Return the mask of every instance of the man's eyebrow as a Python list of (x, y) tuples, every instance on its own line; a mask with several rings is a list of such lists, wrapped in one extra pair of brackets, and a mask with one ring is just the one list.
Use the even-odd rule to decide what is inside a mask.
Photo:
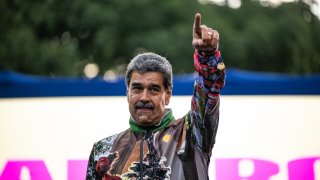
[(142, 86), (142, 84), (137, 82), (134, 82), (130, 85), (133, 86)]
[(158, 84), (152, 84), (149, 86), (159, 88), (161, 89), (161, 86)]
[[(138, 82), (134, 82), (130, 85), (133, 87), (142, 87), (143, 85), (143, 84)], [(161, 85), (154, 83), (153, 83), (148, 86), (152, 88), (157, 88), (161, 89)]]

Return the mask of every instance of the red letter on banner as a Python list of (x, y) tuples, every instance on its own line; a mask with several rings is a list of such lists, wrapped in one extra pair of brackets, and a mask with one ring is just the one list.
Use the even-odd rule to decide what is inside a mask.
[(289, 179), (292, 180), (302, 180), (300, 179), (307, 180), (315, 180), (314, 166), (316, 161), (319, 160), (320, 160), (320, 157), (310, 157), (312, 158), (307, 158), (294, 160), (288, 163), (288, 169)]
[[(217, 159), (216, 162), (216, 179), (219, 180), (241, 180), (244, 178), (247, 180), (269, 180), (270, 177), (278, 173), (279, 169), (278, 165), (272, 162), (256, 159), (246, 159), (236, 158), (232, 158), (230, 159)], [(245, 160), (246, 161), (251, 161), (253, 164), (253, 173), (250, 175), (246, 177), (242, 177), (240, 176), (239, 167), (240, 162)]]
[(35, 160), (37, 161), (8, 161), (3, 171), (1, 177), (0, 175), (0, 180), (19, 180), (20, 178), (22, 168), (27, 168), (29, 171), (30, 175), (30, 179), (35, 180), (50, 180), (52, 179), (48, 171), (44, 162), (40, 160), (39, 161)]

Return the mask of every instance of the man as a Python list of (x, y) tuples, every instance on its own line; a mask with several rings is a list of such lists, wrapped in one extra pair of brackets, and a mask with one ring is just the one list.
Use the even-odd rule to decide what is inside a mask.
[(126, 76), (127, 96), (128, 103), (131, 116), (129, 120), (130, 128), (118, 134), (101, 140), (94, 144), (88, 163), (87, 175), (87, 179), (103, 179), (107, 180), (126, 179), (146, 179), (154, 180), (171, 179), (175, 180), (186, 179), (194, 180), (199, 179), (208, 179), (208, 168), (218, 126), (219, 116), (219, 94), (224, 85), (225, 75), (225, 67), (218, 49), (219, 36), (218, 32), (201, 24), (201, 15), (196, 13), (193, 29), (193, 39), (192, 44), (195, 49), (194, 58), (194, 63), (198, 76), (195, 80), (193, 96), (191, 102), (191, 109), (184, 117), (174, 120), (171, 109), (166, 109), (172, 95), (172, 71), (171, 64), (165, 58), (153, 53), (147, 53), (141, 54), (133, 58), (127, 68)]

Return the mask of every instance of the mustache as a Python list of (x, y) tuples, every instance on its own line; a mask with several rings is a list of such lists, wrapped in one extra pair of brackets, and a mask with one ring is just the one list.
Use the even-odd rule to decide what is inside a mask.
[(136, 105), (135, 106), (136, 109), (153, 109), (154, 107), (154, 105), (150, 102), (146, 102), (138, 101)]

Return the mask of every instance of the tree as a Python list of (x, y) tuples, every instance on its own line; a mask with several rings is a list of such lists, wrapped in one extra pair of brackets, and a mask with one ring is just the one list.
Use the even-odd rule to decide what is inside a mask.
[(25, 73), (44, 75), (64, 75), (81, 76), (85, 65), (89, 63), (95, 63), (99, 65), (101, 75), (107, 70), (112, 70), (119, 74), (124, 74), (126, 65), (133, 56), (140, 52), (151, 51), (164, 55), (172, 62), (175, 73), (188, 73), (193, 72), (192, 63), (184, 63), (192, 60), (191, 31), (195, 12), (201, 12), (204, 23), (217, 29), (220, 33), (221, 39), (220, 48), (228, 66), (237, 68), (260, 71), (270, 71), (292, 73), (315, 73), (320, 72), (320, 34), (320, 23), (318, 18), (311, 13), (310, 6), (301, 1), (293, 3), (286, 3), (276, 7), (262, 5), (259, 1), (242, 1), (242, 6), (238, 9), (233, 9), (226, 6), (219, 6), (208, 2), (204, 4), (197, 1), (167, 0), (162, 1), (152, 0), (142, 0), (122, 1), (100, 0), (55, 1), (51, 0), (30, 2), (18, 0), (2, 0), (0, 4), (0, 33), (0, 70), (9, 69)]

